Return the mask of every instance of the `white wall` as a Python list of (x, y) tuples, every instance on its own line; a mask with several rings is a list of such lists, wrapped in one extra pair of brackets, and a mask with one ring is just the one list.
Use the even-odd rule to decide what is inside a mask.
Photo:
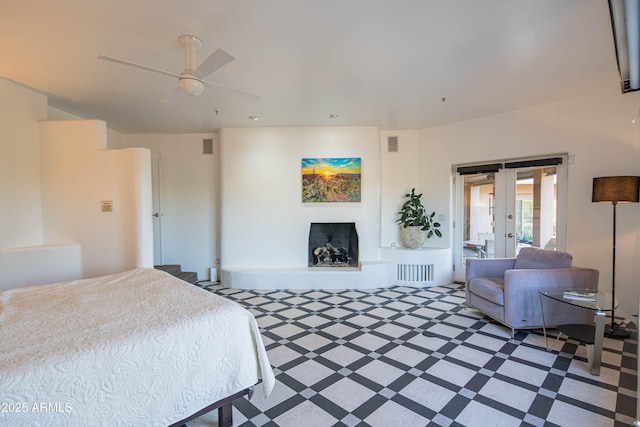
[(11, 247), (42, 244), (42, 230), (40, 176), (39, 132), (38, 121), (47, 119), (47, 101), (46, 97), (22, 86), (0, 78), (0, 249)]
[[(417, 154), (421, 143), (421, 136), (419, 131), (382, 131), (380, 144), (381, 166), (381, 246), (389, 247), (393, 242), (397, 247), (401, 247), (399, 224), (395, 223), (400, 209), (405, 200), (404, 195), (410, 192), (415, 186), (417, 194), (424, 190), (418, 185), (421, 160)], [(398, 152), (388, 152), (388, 139), (391, 135), (398, 138)], [(421, 199), (427, 210), (433, 211), (433, 202), (424, 195)], [(432, 238), (424, 242), (426, 246), (438, 246), (435, 242), (438, 238)]]
[[(48, 120), (54, 121), (67, 120), (85, 120), (86, 118), (75, 115), (53, 107), (48, 106)], [(123, 139), (124, 135), (109, 128), (107, 128), (107, 143), (109, 149), (113, 149), (124, 148)]]
[[(0, 79), (0, 208), (0, 289), (94, 276), (142, 266), (152, 266), (152, 248), (150, 196), (151, 189), (149, 151), (143, 149), (105, 150), (107, 135), (117, 141), (121, 135), (107, 130), (105, 124), (99, 121), (78, 121), (76, 117), (48, 107), (46, 96), (8, 80)], [(113, 200), (114, 206), (113, 214), (101, 214), (100, 200)], [(47, 121), (49, 113), (63, 122)]]
[(24, 246), (0, 250), (0, 291), (19, 287), (74, 280), (82, 278), (82, 251), (80, 245), (46, 245)]
[[(381, 131), (381, 185), (382, 189), (381, 204), (381, 228), (382, 232), (381, 245), (387, 247), (394, 243), (397, 247), (401, 245), (399, 226), (396, 222), (400, 208), (406, 200), (405, 195), (415, 188), (417, 193), (423, 193), (421, 200), (428, 212), (436, 212), (435, 218), (441, 225), (442, 239), (434, 236), (426, 240), (422, 246), (440, 248), (451, 248), (449, 233), (450, 218), (448, 200), (448, 187), (444, 187), (429, 180), (420, 179), (424, 174), (424, 169), (430, 169), (434, 163), (440, 164), (441, 160), (428, 153), (423, 153), (422, 148), (425, 144), (423, 135), (420, 130), (403, 131)], [(388, 136), (396, 136), (398, 140), (398, 152), (388, 152)], [(444, 214), (444, 220), (439, 219)]]
[[(219, 217), (216, 213), (217, 206), (219, 154), (217, 144), (217, 134), (139, 134), (137, 135), (123, 135), (120, 146), (133, 147), (145, 147), (161, 155), (161, 189), (163, 209), (162, 224), (162, 236), (164, 256), (164, 264), (180, 264), (183, 271), (197, 272), (199, 280), (209, 279), (209, 269), (216, 266)], [(203, 155), (203, 138), (213, 139), (214, 155)]]
[[(40, 123), (40, 150), (42, 162), (41, 176), (43, 224), (43, 240), (50, 243), (65, 244), (79, 244), (82, 251), (82, 277), (91, 277), (118, 272), (138, 267), (152, 267), (152, 260), (150, 152), (144, 149), (106, 150), (106, 123), (96, 120), (66, 121), (44, 121)], [(112, 201), (113, 212), (101, 212), (101, 201)]]
[[(355, 222), (359, 238), (359, 260), (378, 260), (380, 241), (380, 134), (376, 127), (328, 127), (323, 128), (276, 128), (222, 129), (219, 134), (221, 153), (221, 208), (221, 260), (222, 268), (256, 267), (261, 268), (306, 267), (308, 263), (308, 235), (310, 222)], [(362, 158), (362, 191), (360, 203), (302, 203), (301, 158), (332, 158), (355, 157)]]
[(26, 285), (48, 283), (55, 281), (69, 280), (80, 276), (80, 248), (76, 245), (43, 245), (43, 240), (39, 135), (39, 121), (47, 119), (47, 100), (45, 96), (8, 80), (0, 79), (0, 290)]
[[(420, 188), (424, 190), (426, 199), (435, 201), (434, 208), (439, 212), (445, 212), (450, 219), (452, 215), (451, 165), (462, 163), (567, 152), (574, 156), (575, 162), (569, 166), (568, 251), (574, 255), (574, 265), (594, 267), (600, 271), (600, 289), (611, 290), (611, 272), (612, 206), (591, 203), (592, 178), (597, 176), (618, 175), (640, 175), (640, 126), (629, 123), (637, 113), (640, 98), (639, 94), (622, 95), (614, 90), (600, 92), (590, 96), (422, 130), (419, 150), (411, 154), (420, 158)], [(616, 291), (620, 301), (619, 315), (637, 313), (640, 264), (640, 204), (618, 206)]]

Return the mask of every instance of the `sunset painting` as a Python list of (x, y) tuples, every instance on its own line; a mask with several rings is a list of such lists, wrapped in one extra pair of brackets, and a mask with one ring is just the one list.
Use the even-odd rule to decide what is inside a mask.
[(361, 158), (302, 158), (302, 202), (361, 202)]

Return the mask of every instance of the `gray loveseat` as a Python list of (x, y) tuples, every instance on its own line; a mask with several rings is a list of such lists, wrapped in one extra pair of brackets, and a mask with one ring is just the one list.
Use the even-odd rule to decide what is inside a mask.
[[(516, 258), (475, 259), (469, 258), (466, 262), (466, 305), (478, 310), (510, 328), (512, 337), (517, 329), (539, 328), (543, 326), (539, 294), (539, 290), (554, 290), (563, 291), (570, 288), (583, 288), (598, 289), (599, 270), (572, 266), (572, 256), (565, 252), (523, 247)], [(564, 324), (588, 324), (593, 322), (594, 315), (592, 311), (575, 307), (543, 298), (546, 327)]]

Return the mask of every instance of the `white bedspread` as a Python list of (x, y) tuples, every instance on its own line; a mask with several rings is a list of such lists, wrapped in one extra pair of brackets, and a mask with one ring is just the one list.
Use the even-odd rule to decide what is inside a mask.
[(255, 384), (262, 378), (266, 398), (273, 388), (275, 380), (255, 319), (252, 314), (235, 303), (154, 269), (136, 269), (129, 272), (90, 279), (17, 289), (0, 292), (0, 425), (59, 426), (133, 426), (165, 426), (185, 418), (212, 403)]

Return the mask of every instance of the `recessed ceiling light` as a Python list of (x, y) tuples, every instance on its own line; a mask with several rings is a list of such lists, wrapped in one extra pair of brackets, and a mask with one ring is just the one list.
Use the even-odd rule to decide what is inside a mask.
[(257, 116), (255, 116), (251, 115), (253, 116), (248, 116), (249, 119), (255, 121), (259, 120), (259, 117)]
[(339, 116), (336, 114), (330, 114), (326, 116), (328, 117), (326, 118), (331, 119), (335, 119)]

